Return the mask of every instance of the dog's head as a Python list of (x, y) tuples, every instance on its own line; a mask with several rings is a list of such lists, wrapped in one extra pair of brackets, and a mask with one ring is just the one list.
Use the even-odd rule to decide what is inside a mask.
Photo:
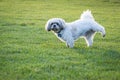
[(51, 31), (51, 30), (55, 32), (56, 33), (57, 33), (64, 29), (65, 25), (65, 21), (63, 19), (59, 18), (54, 18), (49, 20), (48, 20), (46, 24), (45, 28), (47, 31)]

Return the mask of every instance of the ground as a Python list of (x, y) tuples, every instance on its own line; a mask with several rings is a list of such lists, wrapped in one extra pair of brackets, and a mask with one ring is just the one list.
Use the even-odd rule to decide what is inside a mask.
[[(0, 0), (0, 80), (120, 80), (120, 21), (119, 23), (120, 17), (120, 1), (118, 0), (79, 0), (42, 0)], [(48, 19), (53, 18), (59, 17), (65, 19), (66, 22), (70, 22), (79, 19), (80, 15), (83, 11), (89, 9), (90, 9), (95, 18), (96, 21), (105, 27), (106, 31), (106, 37), (102, 38), (101, 34), (97, 33), (95, 37), (93, 47), (88, 48), (83, 38), (75, 42), (75, 47), (71, 49), (66, 47), (65, 43), (63, 43), (57, 39), (55, 35), (51, 32), (45, 31), (45, 25)]]

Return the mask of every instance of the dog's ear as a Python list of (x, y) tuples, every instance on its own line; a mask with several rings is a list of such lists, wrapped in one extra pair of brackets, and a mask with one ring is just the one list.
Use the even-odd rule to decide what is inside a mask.
[(65, 27), (65, 21), (63, 19), (59, 19), (59, 21), (61, 29), (64, 29)]
[(51, 31), (51, 25), (50, 20), (48, 20), (45, 26), (45, 30), (47, 31)]

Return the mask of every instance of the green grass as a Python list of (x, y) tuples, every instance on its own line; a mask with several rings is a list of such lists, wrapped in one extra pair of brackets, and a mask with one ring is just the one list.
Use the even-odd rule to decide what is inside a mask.
[[(120, 21), (120, 0), (0, 0), (0, 80), (120, 80)], [(96, 34), (93, 46), (89, 48), (86, 45), (85, 41), (82, 38), (75, 42), (75, 47), (71, 49), (67, 48), (65, 44), (59, 41), (52, 32), (47, 32), (44, 28), (46, 23), (48, 19), (55, 17), (59, 17), (64, 19), (68, 22), (74, 21), (79, 18), (82, 12), (87, 9), (91, 10), (96, 20), (105, 27), (107, 35), (103, 40), (100, 34)]]

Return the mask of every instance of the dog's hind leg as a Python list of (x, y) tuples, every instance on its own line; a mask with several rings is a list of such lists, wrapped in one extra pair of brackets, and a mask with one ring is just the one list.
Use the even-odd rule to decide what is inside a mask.
[(85, 40), (86, 42), (88, 47), (92, 46), (93, 42), (93, 40), (95, 33), (94, 31), (88, 31), (87, 33), (86, 31)]
[(97, 32), (100, 32), (101, 33), (104, 38), (106, 34), (104, 27), (100, 26), (99, 26), (97, 30)]
[(86, 37), (85, 39), (88, 47), (92, 46), (93, 42), (93, 41), (92, 37), (88, 37), (90, 38)]
[(104, 38), (106, 34), (104, 27), (97, 23), (95, 23), (93, 28), (92, 29), (97, 32), (100, 32)]
[(104, 38), (106, 34), (106, 33), (104, 28), (102, 26), (101, 31), (101, 33)]

